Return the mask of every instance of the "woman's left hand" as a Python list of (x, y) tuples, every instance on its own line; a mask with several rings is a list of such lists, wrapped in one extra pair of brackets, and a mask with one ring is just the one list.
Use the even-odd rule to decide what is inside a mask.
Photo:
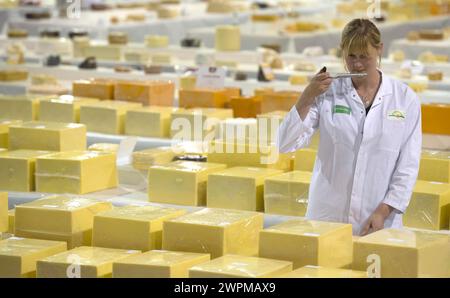
[(387, 204), (381, 203), (368, 220), (361, 233), (361, 236), (364, 236), (370, 233), (383, 229), (385, 220), (390, 214), (392, 212), (393, 208)]

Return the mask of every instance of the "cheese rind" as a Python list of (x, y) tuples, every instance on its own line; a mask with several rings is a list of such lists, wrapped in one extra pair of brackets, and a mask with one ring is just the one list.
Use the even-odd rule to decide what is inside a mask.
[(185, 108), (224, 108), (229, 99), (227, 96), (227, 92), (223, 89), (217, 90), (201, 89), (198, 88), (194, 89), (183, 89), (179, 90), (179, 106)]
[(170, 81), (117, 81), (115, 85), (114, 94), (114, 99), (117, 100), (135, 102), (141, 103), (144, 105), (173, 106), (175, 84)]
[(90, 80), (78, 80), (73, 82), (72, 87), (72, 92), (73, 96), (80, 97), (84, 97), (101, 99), (103, 100), (114, 99), (114, 87), (115, 81), (107, 79), (94, 79)]
[(423, 150), (420, 165), (418, 177), (419, 180), (432, 181), (445, 183), (450, 184), (450, 153), (443, 151), (437, 151)]

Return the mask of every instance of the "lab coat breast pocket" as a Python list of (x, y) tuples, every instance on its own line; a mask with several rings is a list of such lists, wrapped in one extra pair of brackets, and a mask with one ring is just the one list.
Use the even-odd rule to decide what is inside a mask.
[(404, 119), (398, 120), (385, 119), (382, 123), (382, 128), (379, 136), (378, 143), (378, 147), (381, 149), (393, 152), (399, 152), (400, 150), (404, 135), (406, 125)]

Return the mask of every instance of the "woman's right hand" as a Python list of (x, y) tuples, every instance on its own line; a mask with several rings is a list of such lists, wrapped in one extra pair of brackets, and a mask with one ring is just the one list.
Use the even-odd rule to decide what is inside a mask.
[(316, 97), (326, 92), (329, 88), (332, 82), (332, 78), (328, 72), (320, 72), (312, 78), (310, 82), (301, 95), (299, 99), (296, 104), (296, 106), (302, 120), (304, 120), (309, 111), (309, 109), (314, 102)]

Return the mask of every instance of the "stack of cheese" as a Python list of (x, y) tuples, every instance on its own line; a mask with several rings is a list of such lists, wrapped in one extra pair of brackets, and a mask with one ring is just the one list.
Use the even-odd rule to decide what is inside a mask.
[(170, 138), (170, 132), (171, 118), (173, 113), (179, 111), (180, 109), (172, 107), (158, 106), (148, 106), (148, 107), (132, 109), (127, 111), (125, 125), (125, 134), (130, 135), (146, 137), (163, 138)]

